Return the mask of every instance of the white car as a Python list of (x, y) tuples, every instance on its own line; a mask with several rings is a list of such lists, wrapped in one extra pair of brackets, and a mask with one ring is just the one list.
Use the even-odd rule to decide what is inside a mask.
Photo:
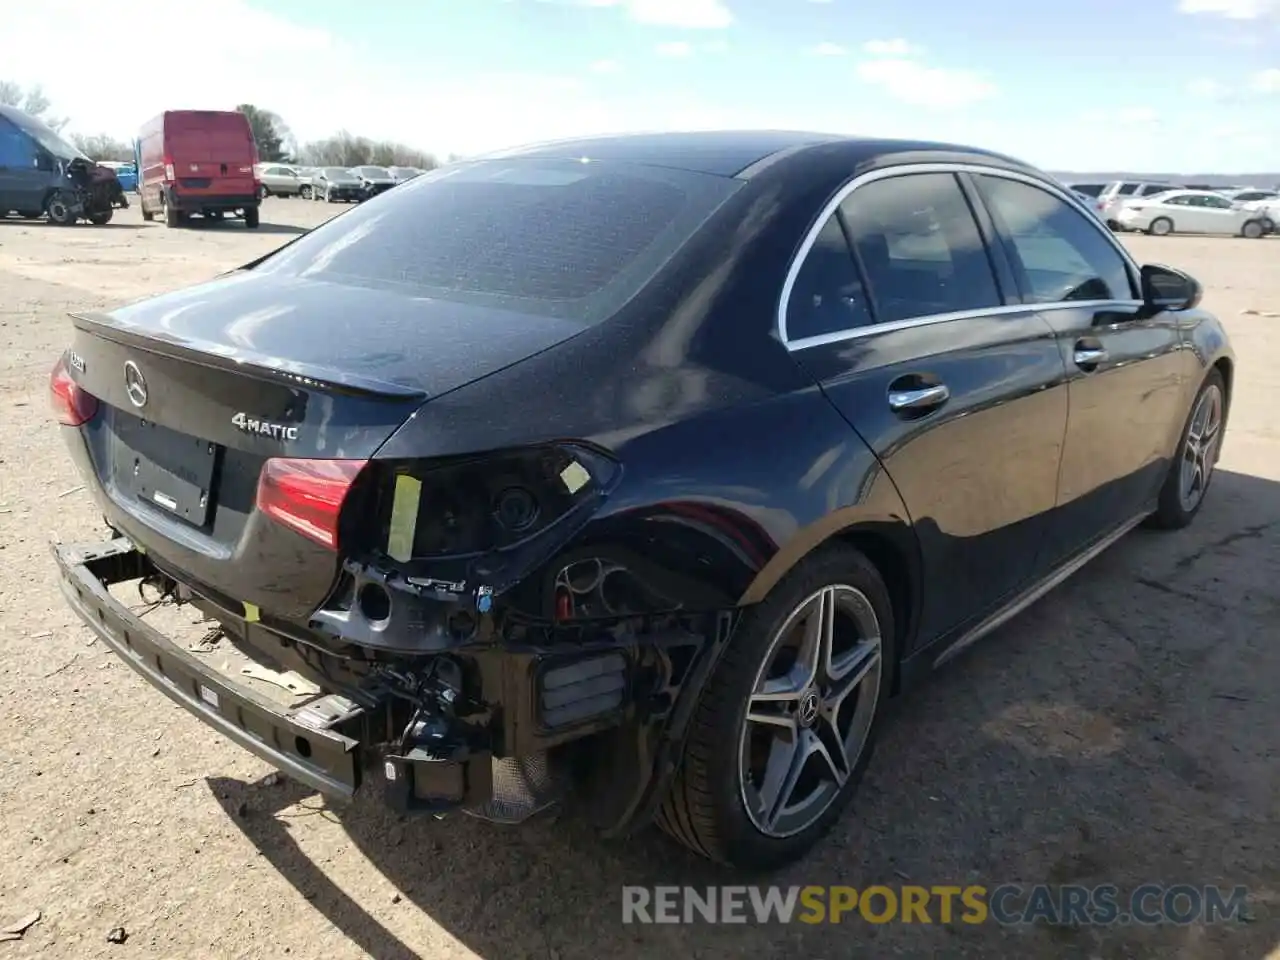
[(1264, 215), (1235, 204), (1220, 194), (1207, 191), (1171, 190), (1165, 192), (1125, 202), (1114, 215), (1123, 229), (1143, 231), (1151, 235), (1163, 236), (1174, 232), (1233, 235), (1256, 239), (1269, 233), (1269, 222)]

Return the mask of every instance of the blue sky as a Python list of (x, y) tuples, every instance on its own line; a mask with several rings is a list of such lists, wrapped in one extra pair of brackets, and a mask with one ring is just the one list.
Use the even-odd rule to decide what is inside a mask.
[[(1280, 166), (1280, 0), (1051, 0), (1016, 4), (1007, 0), (914, 0), (889, 5), (843, 0), (420, 0), (416, 3), (372, 5), (335, 0), (219, 0), (211, 20), (210, 5), (117, 0), (110, 6), (122, 29), (105, 42), (119, 57), (104, 60), (99, 2), (47, 0), (40, 4), (0, 4), (0, 36), (6, 37), (2, 78), (41, 83), (75, 130), (128, 136), (150, 115), (170, 107), (228, 107), (244, 99), (280, 113), (302, 140), (339, 130), (402, 140), (443, 152), (472, 152), (530, 140), (621, 130), (673, 128), (780, 127), (952, 140), (1004, 150), (1051, 169), (1261, 170)], [(168, 37), (206, 37), (220, 23), (225, 44), (174, 48)], [(47, 55), (48, 24), (58, 22), (62, 55), (55, 65)]]

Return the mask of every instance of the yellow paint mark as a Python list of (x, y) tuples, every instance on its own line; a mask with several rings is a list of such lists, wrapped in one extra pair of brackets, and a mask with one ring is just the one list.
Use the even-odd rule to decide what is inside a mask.
[(397, 477), (394, 493), (387, 547), (387, 554), (396, 561), (405, 562), (411, 559), (422, 486), (421, 481), (413, 477), (402, 474)]
[(589, 482), (591, 474), (576, 460), (570, 463), (560, 474), (561, 478), (570, 494), (574, 494)]
[(255, 605), (244, 601), (245, 622), (259, 622), (259, 608)]

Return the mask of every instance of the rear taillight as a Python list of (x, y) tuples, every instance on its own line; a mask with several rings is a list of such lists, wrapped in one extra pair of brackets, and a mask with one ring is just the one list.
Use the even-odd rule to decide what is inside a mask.
[(93, 418), (98, 408), (98, 399), (80, 387), (71, 377), (64, 359), (60, 357), (53, 369), (50, 378), (51, 404), (58, 423), (69, 426), (79, 426)]
[(164, 169), (164, 176), (166, 181), (172, 181), (176, 179), (175, 166), (173, 158), (167, 155), (163, 157)]
[(265, 462), (259, 480), (256, 502), (258, 509), (273, 520), (329, 549), (337, 549), (341, 508), (354, 482), (367, 462), (362, 460), (303, 459), (272, 458)]

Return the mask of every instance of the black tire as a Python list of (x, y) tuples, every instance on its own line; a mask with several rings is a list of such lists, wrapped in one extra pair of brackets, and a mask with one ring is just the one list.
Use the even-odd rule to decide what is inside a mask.
[(1259, 220), (1251, 220), (1242, 225), (1241, 234), (1244, 238), (1253, 239), (1258, 239), (1266, 235), (1267, 231), (1263, 221)]
[(50, 223), (61, 226), (67, 226), (74, 225), (78, 218), (72, 211), (71, 201), (63, 195), (61, 191), (57, 191), (47, 200), (45, 211)]
[[(1157, 510), (1147, 519), (1147, 527), (1166, 530), (1179, 530), (1189, 525), (1201, 509), (1215, 473), (1216, 462), (1220, 454), (1228, 407), (1228, 402), (1223, 377), (1215, 367), (1205, 378), (1191, 406), (1164, 483), (1159, 494)], [(1218, 406), (1218, 424), (1213, 436), (1213, 444), (1207, 470), (1198, 495), (1190, 504), (1183, 497), (1183, 463), (1187, 455), (1192, 428), (1210, 391), (1217, 391)]]
[(175, 205), (164, 202), (164, 215), (166, 228), (175, 228), (181, 225), (184, 219), (181, 213)]
[(257, 229), (260, 224), (260, 210), (256, 207), (249, 207), (244, 210), (244, 222), (247, 229)]
[(308, 185), (300, 186), (299, 195), (302, 199), (307, 200), (312, 199), (312, 188)]
[(258, 196), (260, 200), (266, 199), (271, 193), (269, 188), (264, 183), (259, 186)]
[(155, 216), (154, 212), (149, 209), (146, 204), (144, 199), (140, 199), (139, 204), (142, 219), (146, 222), (152, 222)]
[(1146, 231), (1147, 235), (1161, 236), (1165, 236), (1173, 232), (1174, 228), (1173, 222), (1170, 218), (1161, 216), (1155, 219), (1149, 225)]
[[(720, 863), (747, 870), (774, 870), (798, 860), (823, 838), (845, 809), (871, 758), (879, 724), (890, 693), (896, 661), (895, 620), (889, 593), (876, 567), (859, 551), (849, 546), (829, 546), (805, 559), (774, 587), (765, 600), (745, 611), (733, 638), (708, 682), (690, 721), (678, 770), (658, 811), (657, 824), (672, 837), (699, 855)], [(851, 586), (867, 600), (880, 624), (879, 676), (869, 729), (855, 763), (824, 809), (811, 823), (788, 836), (770, 836), (756, 826), (747, 810), (742, 788), (739, 747), (751, 692), (768, 660), (776, 636), (796, 610), (815, 593), (835, 584)]]
[(88, 216), (90, 223), (94, 225), (101, 226), (110, 222), (113, 216), (113, 211), (110, 209), (95, 213)]

